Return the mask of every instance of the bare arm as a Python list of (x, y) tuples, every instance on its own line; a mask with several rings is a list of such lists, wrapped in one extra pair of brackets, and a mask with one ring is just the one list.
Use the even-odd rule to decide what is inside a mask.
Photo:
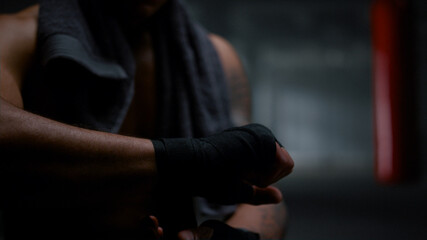
[[(1, 165), (5, 175), (33, 176), (37, 178), (42, 176), (61, 181), (72, 182), (81, 187), (91, 183), (114, 178), (118, 180), (140, 180), (142, 185), (145, 181), (155, 177), (155, 169), (154, 152), (151, 141), (77, 128), (56, 122), (24, 111), (12, 105), (1, 99), (0, 118), (0, 147), (2, 154)], [(101, 199), (93, 199), (96, 201)]]
[[(40, 199), (49, 201), (46, 205), (53, 206), (67, 204), (94, 204), (107, 201), (112, 201), (124, 192), (120, 185), (136, 189), (143, 195), (149, 195), (156, 176), (156, 171), (153, 146), (150, 140), (134, 138), (79, 128), (60, 123), (28, 112), (23, 109), (23, 103), (21, 95), (21, 86), (22, 78), (31, 63), (36, 41), (36, 23), (38, 7), (34, 6), (17, 14), (0, 16), (0, 145), (0, 166), (2, 178), (1, 186), (7, 189), (34, 187), (33, 181), (41, 181), (56, 187), (66, 187), (70, 191), (66, 195), (54, 197), (55, 202), (49, 194), (49, 186), (43, 191), (38, 191)], [(24, 189), (30, 191), (33, 189)]]
[(247, 124), (251, 122), (251, 92), (250, 85), (247, 78), (245, 73), (241, 62), (237, 54), (232, 46), (224, 39), (219, 36), (211, 34), (210, 38), (216, 49), (218, 53), (226, 76), (230, 99), (231, 110), (232, 120), (234, 124), (238, 126)]
[[(244, 72), (243, 67), (237, 54), (231, 45), (227, 41), (220, 37), (215, 35), (211, 35), (211, 39), (218, 52), (227, 77), (231, 103), (232, 116), (233, 120), (236, 125), (243, 125), (251, 122), (251, 94), (248, 80)], [(255, 206), (246, 204), (239, 205), (233, 216), (226, 222), (231, 226), (237, 228), (243, 228), (260, 234), (261, 239), (280, 239), (284, 238), (287, 216), (284, 203)]]

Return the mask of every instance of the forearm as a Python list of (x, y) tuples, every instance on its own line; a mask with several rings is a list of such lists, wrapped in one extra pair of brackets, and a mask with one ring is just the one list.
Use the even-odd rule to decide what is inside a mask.
[[(20, 183), (25, 184), (21, 177), (28, 177), (28, 182), (38, 178), (50, 179), (46, 183), (58, 184), (62, 182), (67, 183), (67, 187), (73, 188), (77, 191), (93, 186), (97, 192), (100, 188), (107, 187), (104, 183), (115, 181), (114, 187), (130, 182), (135, 185), (141, 184), (140, 191), (151, 191), (150, 187), (156, 176), (156, 167), (153, 147), (150, 140), (134, 138), (79, 128), (54, 121), (32, 114), (15, 107), (0, 98), (0, 142), (2, 174), (8, 178), (4, 184), (14, 184), (14, 177), (20, 177)], [(95, 198), (88, 201), (97, 201)], [(92, 189), (86, 189), (89, 193)]]
[(284, 238), (287, 224), (287, 214), (284, 203), (274, 204), (262, 205), (256, 206), (252, 205), (244, 204), (239, 205), (236, 211), (233, 215), (226, 223), (235, 228), (242, 228), (260, 234), (261, 239), (270, 239), (278, 240)]

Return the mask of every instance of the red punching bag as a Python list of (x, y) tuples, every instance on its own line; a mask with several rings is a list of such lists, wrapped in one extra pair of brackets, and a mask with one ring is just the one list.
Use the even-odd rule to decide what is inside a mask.
[(416, 125), (415, 108), (415, 90), (414, 57), (413, 53), (414, 46), (412, 26), (414, 15), (409, 13), (411, 9), (408, 0), (375, 0), (372, 4), (371, 14), (373, 54), (373, 78), (375, 154), (375, 175), (378, 183), (391, 184), (401, 183), (416, 179), (417, 159), (418, 155), (416, 147), (418, 143), (415, 132)]

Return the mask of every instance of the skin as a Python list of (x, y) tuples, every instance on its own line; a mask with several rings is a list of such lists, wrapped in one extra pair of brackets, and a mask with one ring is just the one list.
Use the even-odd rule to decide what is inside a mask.
[[(27, 71), (33, 62), (33, 57), (36, 45), (38, 6), (36, 5), (12, 15), (0, 15), (0, 34), (0, 44), (0, 150), (7, 156), (20, 156), (23, 161), (15, 162), (13, 157), (1, 158), (2, 169), (7, 168), (2, 187), (16, 175), (32, 176), (27, 181), (36, 180), (42, 176), (54, 179), (56, 184), (67, 183), (69, 187), (62, 199), (47, 194), (31, 201), (53, 208), (60, 208), (65, 205), (94, 206), (102, 202), (110, 217), (102, 218), (103, 224), (129, 228), (140, 226), (141, 216), (147, 216), (154, 238), (158, 238), (164, 233), (155, 216), (149, 216), (151, 198), (157, 175), (153, 145), (149, 139), (154, 128), (154, 118), (139, 116), (135, 109), (146, 109), (147, 116), (155, 116), (154, 56), (150, 35), (144, 32), (128, 36), (133, 45), (137, 69), (135, 83), (135, 96), (119, 135), (89, 130), (60, 123), (25, 111), (21, 93), (22, 82)], [(233, 227), (240, 227), (260, 233), (263, 238), (282, 238), (285, 212), (283, 203), (264, 205), (259, 204), (282, 202), (282, 195), (278, 189), (269, 185), (284, 177), (292, 171), (293, 162), (287, 151), (277, 146), (275, 170), (257, 177), (260, 184), (254, 185), (255, 193), (253, 199), (248, 202), (259, 206), (241, 204), (228, 222)], [(247, 80), (237, 55), (230, 44), (219, 36), (211, 35), (210, 37), (219, 54), (226, 73), (230, 90), (233, 119), (238, 126), (250, 122), (250, 93)], [(158, 1), (143, 1), (127, 19), (123, 19), (123, 24), (127, 26), (137, 25), (144, 19), (152, 15), (164, 4), (164, 0)], [(180, 239), (197, 239), (197, 231), (185, 230), (179, 233)], [(117, 181), (113, 184), (104, 180), (113, 178)], [(116, 188), (118, 182), (126, 187)], [(25, 192), (26, 183), (21, 186)], [(101, 181), (104, 187), (98, 188)]]

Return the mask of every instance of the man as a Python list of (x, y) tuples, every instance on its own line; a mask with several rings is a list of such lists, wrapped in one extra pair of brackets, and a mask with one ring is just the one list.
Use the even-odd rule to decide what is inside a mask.
[[(257, 233), (263, 239), (278, 239), (284, 237), (285, 213), (278, 188), (269, 186), (291, 172), (294, 163), (287, 152), (274, 141), (274, 136), (262, 126), (252, 125), (220, 132), (234, 125), (249, 124), (250, 108), (249, 88), (239, 59), (231, 45), (219, 36), (208, 34), (189, 20), (180, 3), (172, 0), (146, 1), (68, 1), (43, 1), (18, 13), (0, 16), (0, 47), (1, 67), (0, 90), (0, 148), (2, 152), (2, 187), (7, 196), (2, 201), (5, 214), (6, 238), (34, 237), (55, 238), (105, 238), (132, 239), (143, 236), (157, 238), (165, 233), (165, 238), (195, 239), (202, 237), (220, 238), (224, 232), (240, 234)], [(228, 227), (215, 222), (196, 228), (192, 206), (192, 196), (200, 196), (218, 204), (250, 203), (239, 205), (231, 217), (227, 218)], [(228, 103), (227, 88), (231, 98)]]

